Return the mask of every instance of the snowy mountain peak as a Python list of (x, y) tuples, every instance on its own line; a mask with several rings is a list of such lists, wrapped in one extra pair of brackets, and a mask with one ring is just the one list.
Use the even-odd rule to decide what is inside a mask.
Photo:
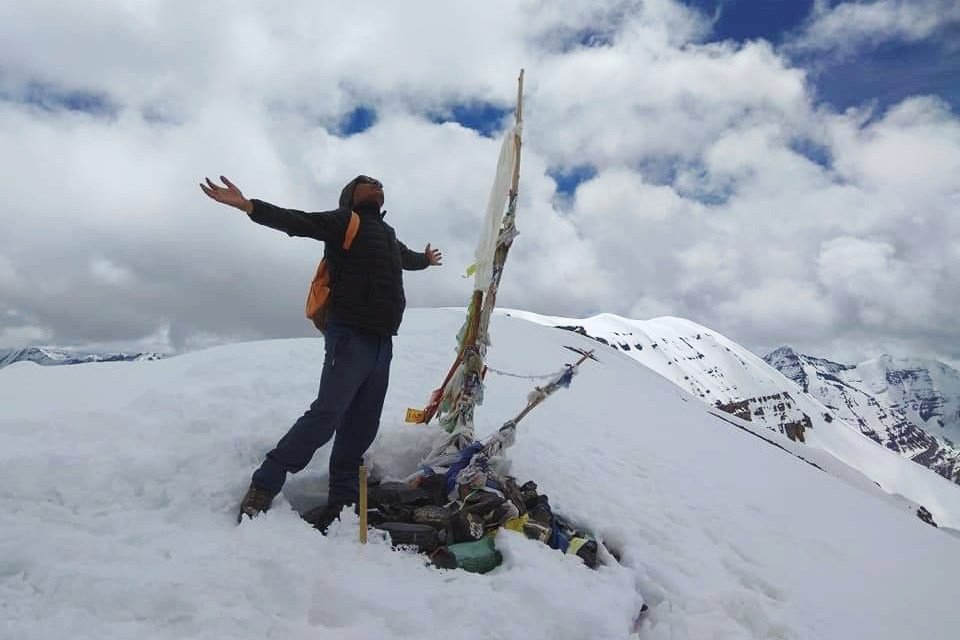
[(960, 373), (939, 361), (914, 358), (897, 358), (885, 355), (854, 365), (841, 364), (809, 355), (797, 354), (793, 357), (784, 357), (783, 349), (778, 349), (763, 358), (772, 366), (791, 379), (829, 408), (835, 416), (856, 426), (867, 436), (902, 455), (928, 467), (952, 481), (960, 483), (960, 450), (954, 445), (960, 442)]
[(798, 384), (806, 391), (807, 385), (806, 377), (799, 354), (792, 348), (788, 346), (782, 346), (777, 349), (766, 356), (764, 360), (769, 364), (780, 371), (784, 375)]
[(770, 353), (768, 357), (781, 358), (793, 358), (797, 357), (797, 353), (791, 346), (787, 345), (783, 345)]

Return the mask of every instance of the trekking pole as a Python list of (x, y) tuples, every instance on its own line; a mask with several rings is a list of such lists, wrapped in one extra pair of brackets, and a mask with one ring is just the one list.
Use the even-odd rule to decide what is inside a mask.
[(359, 540), (361, 544), (367, 544), (367, 473), (365, 465), (359, 466), (359, 517), (360, 521), (359, 536)]

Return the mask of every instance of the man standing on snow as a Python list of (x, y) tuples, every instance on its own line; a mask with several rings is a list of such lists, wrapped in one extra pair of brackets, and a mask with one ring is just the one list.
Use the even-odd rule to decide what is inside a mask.
[[(422, 254), (410, 250), (396, 238), (394, 230), (383, 219), (384, 192), (380, 181), (361, 174), (342, 189), (338, 210), (314, 213), (281, 208), (259, 200), (248, 200), (235, 185), (221, 175), (225, 188), (208, 180), (200, 188), (212, 199), (244, 211), (255, 222), (297, 236), (323, 240), (333, 282), (325, 331), (325, 356), (318, 396), (255, 471), (249, 488), (240, 505), (238, 520), (265, 512), (285, 482), (286, 474), (303, 470), (318, 448), (334, 438), (329, 467), (329, 504), (317, 526), (323, 529), (338, 516), (344, 506), (358, 503), (358, 467), (377, 433), (387, 388), (392, 351), (392, 336), (396, 334), (406, 305), (401, 270), (421, 270), (441, 263), (441, 253), (428, 244)], [(341, 247), (353, 210), (360, 218), (359, 228), (348, 252)]]

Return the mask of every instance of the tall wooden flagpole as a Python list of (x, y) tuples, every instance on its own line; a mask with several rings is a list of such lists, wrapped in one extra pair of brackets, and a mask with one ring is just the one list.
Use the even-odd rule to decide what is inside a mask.
[[(442, 409), (445, 415), (440, 419), (444, 427), (449, 433), (463, 427), (469, 431), (468, 439), (472, 439), (473, 411), (482, 392), (482, 380), (485, 368), (485, 353), (489, 340), (488, 333), (490, 320), (508, 252), (517, 233), (514, 222), (518, 196), (522, 125), (522, 108), (524, 71), (521, 70), (518, 80), (517, 100), (513, 136), (513, 162), (507, 209), (503, 217), (492, 258), (488, 264), (492, 265), (492, 276), (484, 289), (478, 288), (472, 294), (467, 320), (463, 329), (458, 354), (441, 386), (432, 393), (426, 408), (422, 411), (408, 410), (407, 421), (427, 423)], [(453, 382), (455, 387), (448, 387)]]

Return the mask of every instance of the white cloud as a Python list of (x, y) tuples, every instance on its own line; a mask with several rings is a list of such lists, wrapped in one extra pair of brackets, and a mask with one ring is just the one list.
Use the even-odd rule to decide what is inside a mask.
[(908, 99), (892, 108), (882, 119), (863, 127), (853, 126), (848, 122), (838, 122), (835, 127), (833, 145), (837, 168), (846, 179), (855, 181), (870, 189), (890, 191), (909, 191), (913, 195), (928, 193), (940, 198), (948, 198), (956, 186), (956, 177), (960, 172), (960, 122), (945, 104), (934, 98), (922, 97)]
[(588, 162), (602, 167), (614, 167), (644, 159), (693, 158), (717, 136), (732, 127), (773, 120), (801, 126), (808, 109), (804, 72), (787, 67), (767, 43), (757, 42), (740, 46), (729, 43), (695, 46), (651, 48), (650, 43), (638, 35), (611, 48), (591, 49), (549, 59), (531, 94), (531, 133), (540, 133), (535, 146), (555, 160), (569, 164)]
[(870, 2), (843, 2), (832, 6), (824, 0), (818, 0), (806, 26), (790, 44), (791, 48), (803, 51), (815, 51), (844, 55), (889, 41), (915, 42), (932, 36), (945, 26), (960, 22), (960, 5), (954, 0), (878, 0)]
[(52, 336), (49, 332), (39, 327), (28, 325), (22, 326), (8, 326), (0, 328), (0, 349), (17, 348), (21, 348), (27, 345), (35, 345), (49, 340)]
[(823, 242), (818, 259), (818, 275), (821, 285), (833, 296), (837, 298), (836, 307), (846, 307), (867, 326), (894, 331), (898, 329), (915, 330), (926, 327), (935, 317), (936, 307), (939, 303), (935, 294), (938, 283), (938, 273), (914, 262), (907, 262), (897, 256), (897, 249), (889, 242), (847, 237), (842, 237)]
[(128, 285), (135, 283), (135, 278), (132, 272), (126, 267), (119, 265), (104, 257), (95, 257), (90, 264), (90, 272), (96, 279), (104, 283), (112, 285)]
[(728, 322), (749, 322), (755, 324), (767, 337), (772, 338), (785, 327), (790, 327), (795, 338), (809, 339), (832, 327), (837, 320), (834, 307), (830, 305), (816, 285), (808, 282), (773, 277), (763, 279), (757, 286), (740, 288), (733, 296), (727, 296), (719, 305), (719, 313), (726, 317)]
[[(445, 268), (407, 275), (410, 305), (465, 305), (469, 286), (465, 279), (500, 143), (455, 124), (436, 124), (428, 115), (458, 102), (512, 107), (517, 71), (527, 68), (526, 132), (517, 239), (502, 287), (501, 304), (555, 314), (613, 313), (688, 316), (759, 350), (785, 342), (815, 352), (857, 343), (959, 356), (960, 226), (960, 120), (946, 106), (928, 98), (907, 100), (883, 115), (857, 110), (842, 114), (815, 107), (806, 75), (765, 42), (702, 44), (706, 18), (669, 0), (547, 3), (505, 0), (461, 6), (438, 2), (281, 3), (164, 2), (88, 3), (68, 16), (50, 0), (0, 7), (0, 96), (26, 96), (33, 81), (49, 92), (102, 94), (113, 106), (101, 115), (0, 100), (3, 256), (0, 260), (0, 300), (19, 315), (0, 319), (4, 335), (64, 343), (126, 344), (144, 337), (176, 346), (208, 344), (212, 340), (312, 334), (301, 304), (322, 247), (256, 225), (205, 198), (196, 184), (205, 176), (228, 175), (250, 196), (304, 209), (331, 209), (342, 185), (359, 172), (377, 175), (387, 184), (388, 219), (413, 249), (430, 242), (444, 250)], [(549, 171), (584, 166), (596, 171), (561, 208)], [(377, 123), (359, 136), (336, 136), (339, 119), (361, 104), (376, 109)], [(584, 48), (575, 41), (592, 37), (603, 46)]]
[(576, 194), (576, 209), (586, 224), (616, 224), (626, 235), (633, 236), (640, 234), (646, 224), (663, 222), (691, 204), (679, 197), (673, 189), (667, 186), (645, 184), (642, 175), (621, 169), (612, 169), (581, 185)]

